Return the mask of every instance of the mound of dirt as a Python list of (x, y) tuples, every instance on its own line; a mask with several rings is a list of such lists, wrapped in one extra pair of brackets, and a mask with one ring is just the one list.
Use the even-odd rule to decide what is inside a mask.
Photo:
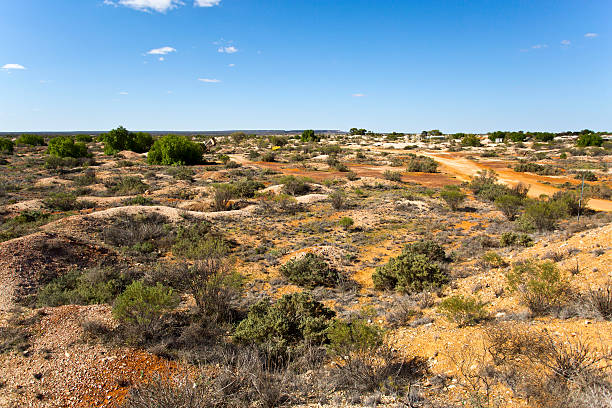
[(8, 310), (12, 308), (14, 303), (35, 292), (39, 286), (48, 282), (59, 275), (73, 268), (86, 268), (102, 264), (112, 264), (117, 257), (107, 249), (80, 241), (64, 235), (42, 232), (31, 235), (0, 243), (0, 310)]

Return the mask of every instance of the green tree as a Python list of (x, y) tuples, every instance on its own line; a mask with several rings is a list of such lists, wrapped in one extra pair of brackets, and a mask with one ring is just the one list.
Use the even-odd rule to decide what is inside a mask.
[(11, 140), (7, 138), (0, 137), (0, 152), (9, 153), (7, 154), (12, 154), (14, 150), (14, 142)]
[(598, 147), (602, 146), (603, 142), (603, 138), (600, 135), (593, 133), (589, 134), (581, 134), (577, 140), (576, 144), (580, 147), (598, 146)]
[(84, 143), (79, 142), (75, 142), (73, 138), (68, 136), (59, 136), (50, 140), (48, 146), (48, 153), (53, 156), (62, 157), (70, 157), (74, 158), (85, 157), (89, 155), (87, 147)]
[(304, 142), (317, 142), (320, 140), (320, 136), (315, 134), (315, 130), (309, 129), (311, 130), (306, 130), (302, 133), (301, 137), (301, 141)]
[(149, 164), (164, 165), (192, 165), (202, 163), (203, 152), (201, 146), (183, 136), (175, 135), (166, 135), (155, 141), (148, 154), (147, 160)]

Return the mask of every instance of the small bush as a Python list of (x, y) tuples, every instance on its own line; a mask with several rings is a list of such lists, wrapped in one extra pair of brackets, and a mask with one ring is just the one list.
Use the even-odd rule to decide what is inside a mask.
[(267, 152), (262, 155), (261, 156), (261, 161), (264, 162), (275, 162), (276, 160), (276, 156), (274, 152)]
[(88, 186), (96, 183), (97, 181), (96, 174), (94, 170), (90, 169), (88, 169), (81, 175), (76, 176), (73, 180), (74, 184), (81, 187), (86, 186)]
[(328, 334), (329, 343), (328, 347), (333, 355), (343, 358), (353, 353), (367, 353), (377, 349), (382, 346), (384, 332), (382, 328), (376, 325), (368, 323), (366, 319), (360, 318), (354, 318), (348, 321), (342, 320), (335, 320), (333, 324), (329, 327)]
[(283, 191), (287, 194), (289, 194), (293, 196), (297, 196), (306, 194), (310, 191), (310, 187), (306, 180), (302, 178), (298, 178), (293, 176), (287, 176), (280, 179), (283, 184)]
[(485, 253), (482, 258), (482, 263), (486, 266), (495, 268), (499, 268), (507, 266), (507, 263), (500, 255), (493, 251), (488, 251), (490, 252)]
[(570, 210), (565, 202), (556, 200), (546, 200), (542, 201), (534, 200), (526, 204), (524, 213), (518, 220), (518, 225), (521, 230), (526, 231), (530, 231), (537, 230), (541, 232), (554, 230), (557, 226), (558, 221), (563, 218), (567, 217)]
[(64, 158), (68, 157), (77, 158), (90, 156), (87, 147), (84, 143), (75, 142), (73, 138), (66, 136), (58, 136), (50, 140), (48, 146), (48, 152), (50, 155)]
[(76, 142), (89, 143), (93, 141), (93, 137), (91, 135), (83, 134), (77, 134), (75, 137)]
[(81, 208), (81, 205), (77, 202), (77, 198), (74, 194), (68, 193), (62, 193), (61, 192), (52, 194), (48, 197), (43, 200), (43, 204), (50, 209), (62, 211), (69, 211)]
[(485, 308), (486, 304), (473, 297), (466, 297), (462, 295), (456, 295), (443, 299), (439, 306), (439, 309), (448, 319), (453, 321), (461, 327), (474, 325), (484, 320), (489, 316)]
[(139, 178), (141, 177), (133, 176), (124, 176), (122, 177), (117, 177), (111, 180), (104, 181), (106, 186), (113, 194), (118, 195), (128, 195), (141, 194), (145, 192), (145, 191), (150, 187)]
[(22, 134), (16, 141), (17, 144), (25, 145), (38, 146), (44, 146), (45, 144), (44, 137), (40, 135), (32, 134)]
[(593, 308), (603, 319), (608, 320), (612, 320), (612, 282), (608, 281), (606, 285), (598, 289), (589, 291), (588, 298)]
[(177, 306), (179, 302), (179, 298), (174, 292), (172, 288), (166, 287), (159, 283), (155, 286), (147, 286), (141, 281), (136, 281), (129, 285), (121, 295), (119, 295), (113, 307), (113, 316), (122, 323), (135, 328), (145, 333), (150, 333), (159, 327), (162, 317), (164, 313), (171, 310)]
[(529, 235), (525, 234), (521, 234), (513, 232), (507, 232), (502, 234), (500, 241), (500, 245), (503, 247), (512, 246), (518, 246), (529, 247), (533, 246), (533, 239)]
[(11, 140), (7, 138), (0, 137), (0, 153), (3, 153), (12, 154), (14, 150), (14, 142)]
[(329, 197), (333, 208), (336, 210), (340, 210), (344, 208), (346, 205), (346, 197), (343, 191), (334, 191)]
[(512, 271), (506, 275), (509, 287), (511, 291), (518, 292), (522, 303), (526, 305), (534, 315), (542, 315), (554, 310), (558, 310), (568, 299), (570, 292), (569, 283), (562, 274), (557, 265), (550, 261), (539, 263), (531, 261), (514, 264)]
[(177, 229), (175, 242), (172, 248), (173, 255), (183, 258), (200, 260), (212, 257), (223, 257), (228, 253), (229, 249), (227, 244), (224, 239), (216, 234), (212, 231), (210, 223), (206, 222), (201, 222), (186, 226), (179, 226)]
[(327, 332), (335, 313), (313, 298), (309, 293), (294, 293), (285, 295), (273, 304), (266, 300), (260, 301), (250, 308), (247, 318), (239, 323), (234, 334), (234, 339), (240, 343), (253, 343), (282, 358), (296, 353), (305, 340), (314, 344), (324, 344), (327, 340)]
[(214, 187), (213, 199), (212, 208), (213, 211), (226, 211), (231, 209), (230, 206), (231, 199), (235, 196), (235, 190), (232, 185), (226, 184), (222, 184)]
[(511, 221), (515, 219), (522, 209), (524, 204), (524, 199), (518, 196), (509, 194), (505, 194), (496, 198), (494, 202), (495, 206)]
[(419, 292), (434, 287), (440, 286), (448, 282), (448, 274), (444, 269), (442, 264), (446, 260), (443, 248), (437, 244), (431, 241), (424, 241), (406, 246), (401, 255), (395, 258), (391, 258), (387, 264), (377, 268), (372, 277), (374, 284), (377, 289), (394, 289), (405, 292)]
[(354, 225), (354, 221), (352, 218), (348, 217), (343, 217), (339, 220), (339, 224), (343, 229), (347, 230), (353, 226)]
[(397, 172), (386, 170), (383, 175), (383, 177), (387, 180), (397, 182), (401, 182), (402, 180), (402, 174), (401, 172)]
[(459, 187), (455, 186), (445, 186), (443, 190), (440, 193), (441, 198), (445, 200), (445, 201), (453, 211), (457, 210), (463, 203), (467, 197), (465, 193), (461, 191)]
[(432, 173), (436, 173), (438, 168), (438, 163), (434, 160), (428, 157), (423, 156), (419, 156), (411, 154), (407, 166), (407, 172), (417, 172)]
[(280, 267), (280, 271), (289, 281), (297, 285), (312, 288), (319, 286), (333, 287), (338, 283), (339, 277), (338, 271), (330, 267), (324, 258), (312, 253), (307, 253), (302, 257), (289, 261)]
[(152, 146), (147, 157), (148, 164), (161, 165), (191, 165), (202, 164), (202, 159), (203, 151), (201, 146), (183, 136), (173, 135), (166, 135), (157, 140)]

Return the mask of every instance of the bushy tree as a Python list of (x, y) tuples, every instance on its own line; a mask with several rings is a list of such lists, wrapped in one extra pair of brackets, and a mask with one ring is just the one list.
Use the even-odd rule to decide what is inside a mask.
[(301, 136), (301, 141), (304, 142), (316, 142), (320, 141), (320, 136), (315, 134), (315, 131), (311, 129), (304, 131)]
[(476, 136), (471, 134), (467, 134), (461, 141), (462, 146), (480, 147), (482, 145), (479, 138)]
[(45, 144), (44, 137), (40, 135), (32, 134), (22, 134), (16, 141), (17, 144), (25, 145), (38, 146), (44, 146)]
[(174, 135), (166, 135), (155, 141), (148, 154), (147, 160), (149, 164), (162, 165), (193, 165), (202, 163), (203, 152), (200, 145), (188, 139), (184, 136)]
[(75, 142), (73, 138), (68, 136), (59, 136), (50, 140), (48, 146), (48, 154), (59, 157), (70, 157), (74, 158), (85, 157), (89, 155), (87, 147), (84, 143)]
[(105, 154), (113, 154), (122, 150), (129, 150), (141, 153), (147, 152), (153, 143), (153, 139), (150, 134), (141, 132), (131, 132), (121, 126), (112, 130), (105, 134), (101, 135), (101, 139), (104, 143), (104, 150)]
[(576, 143), (578, 147), (601, 146), (603, 143), (603, 138), (599, 135), (594, 133), (591, 133), (587, 134), (581, 134), (578, 138)]
[(14, 142), (11, 140), (7, 138), (0, 137), (0, 153), (5, 153), (12, 154), (14, 150)]

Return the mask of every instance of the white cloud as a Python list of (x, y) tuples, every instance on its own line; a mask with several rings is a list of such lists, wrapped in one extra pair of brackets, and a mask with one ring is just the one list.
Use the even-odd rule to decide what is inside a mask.
[(162, 62), (166, 59), (163, 57), (159, 57), (159, 61), (163, 61)]
[(222, 81), (217, 79), (203, 78), (198, 78), (198, 81), (206, 83), (219, 83)]
[[(137, 10), (147, 12), (157, 12), (164, 13), (170, 10), (185, 5), (184, 1), (180, 0), (105, 0), (102, 2), (106, 5), (117, 6), (125, 6)], [(221, 2), (221, 0), (194, 0), (194, 7), (211, 7), (218, 6)]]
[(221, 2), (221, 0), (195, 0), (194, 2), (194, 6), (199, 7), (211, 7), (219, 5)]
[(229, 65), (228, 63), (228, 67), (235, 67), (235, 64), (234, 63), (230, 63)]
[(23, 70), (27, 69), (23, 66), (19, 64), (5, 64), (5, 65), (1, 67), (1, 69), (8, 70)]
[(530, 47), (533, 49), (541, 49), (546, 48), (549, 46), (545, 44), (537, 44)]
[(118, 95), (128, 95), (128, 92), (124, 91), (122, 91), (118, 93), (120, 94)]
[(166, 55), (170, 53), (178, 51), (175, 48), (167, 46), (164, 47), (158, 48), (157, 49), (153, 49), (147, 52), (147, 54), (152, 55)]
[(584, 36), (584, 37), (589, 38), (593, 38), (598, 37), (598, 34), (596, 33), (586, 33)]
[(365, 97), (365, 94), (359, 93), (355, 93), (351, 95), (353, 96), (352, 97), (358, 98)]
[(561, 45), (568, 46), (571, 44), (571, 41), (567, 40), (562, 40), (561, 43)]
[(232, 54), (238, 52), (238, 50), (236, 47), (232, 46), (227, 46), (218, 48), (218, 53), (223, 53)]

